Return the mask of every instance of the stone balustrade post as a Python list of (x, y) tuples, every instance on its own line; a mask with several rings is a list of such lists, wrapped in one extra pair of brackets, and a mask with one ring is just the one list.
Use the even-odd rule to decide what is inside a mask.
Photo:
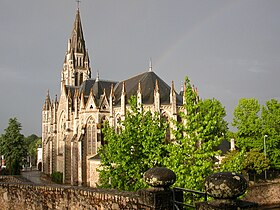
[(169, 187), (173, 184), (174, 184), (176, 180), (176, 176), (174, 172), (166, 168), (162, 167), (154, 167), (156, 168), (152, 168), (145, 172), (144, 177), (145, 182), (150, 186), (152, 187), (149, 188), (144, 190), (140, 190), (138, 193), (142, 202), (143, 203), (152, 210), (168, 210), (173, 209), (173, 193), (171, 189)]
[(206, 178), (204, 184), (206, 194), (214, 199), (213, 200), (204, 202), (200, 202), (196, 203), (196, 209), (199, 210), (243, 210), (247, 209), (252, 210), (258, 209), (258, 204), (250, 202), (239, 200), (238, 197), (244, 194), (248, 186), (246, 179), (240, 174), (228, 172), (218, 172), (220, 173), (215, 173), (211, 175)]

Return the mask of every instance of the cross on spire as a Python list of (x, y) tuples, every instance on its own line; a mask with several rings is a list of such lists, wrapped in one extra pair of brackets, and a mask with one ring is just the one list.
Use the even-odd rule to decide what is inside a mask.
[(81, 8), (80, 7), (81, 0), (76, 0), (77, 4), (77, 9)]

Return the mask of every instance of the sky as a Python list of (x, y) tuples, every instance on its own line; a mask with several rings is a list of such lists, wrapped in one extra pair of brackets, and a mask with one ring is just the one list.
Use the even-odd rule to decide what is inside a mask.
[[(120, 81), (144, 72), (148, 70), (150, 57), (153, 64), (153, 71), (168, 84), (174, 81), (177, 92), (179, 92), (186, 75), (198, 89), (198, 93), (203, 99), (210, 98), (215, 98), (221, 102), (226, 109), (227, 115), (226, 120), (231, 124), (234, 109), (241, 98), (257, 98), (261, 105), (273, 98), (280, 100), (280, 0), (274, 0), (98, 0), (81, 0), (80, 9), (85, 41), (89, 52), (93, 79), (99, 70), (100, 79)], [(16, 117), (22, 126), (22, 133), (27, 136), (33, 134), (41, 136), (41, 111), (48, 89), (52, 99), (60, 93), (60, 75), (67, 46), (67, 41), (70, 37), (77, 8), (76, 0), (0, 0), (0, 95), (1, 99), (0, 108), (0, 134), (4, 132), (10, 118)]]

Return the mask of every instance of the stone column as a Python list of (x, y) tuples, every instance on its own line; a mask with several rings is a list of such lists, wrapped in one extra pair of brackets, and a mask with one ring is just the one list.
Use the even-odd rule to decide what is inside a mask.
[(49, 174), (52, 174), (53, 170), (53, 139), (50, 139), (49, 144), (50, 142), (50, 152), (49, 150), (50, 158), (50, 164), (49, 162), (50, 166), (50, 169)]
[(236, 173), (226, 172), (218, 172), (220, 173), (215, 173), (207, 177), (204, 184), (205, 188), (205, 191), (209, 196), (215, 198), (211, 201), (201, 202), (196, 203), (196, 210), (223, 210), (227, 209), (234, 210), (239, 210), (248, 209), (253, 210), (258, 209), (258, 205), (255, 203), (244, 201), (237, 199), (240, 196), (244, 194), (248, 186), (246, 179), (241, 175)]
[(83, 182), (82, 177), (83, 177), (82, 174), (82, 141), (79, 140), (78, 143), (78, 185), (81, 186)]
[(74, 172), (75, 166), (74, 168), (75, 163), (74, 159), (75, 161), (74, 154), (75, 156), (74, 151), (74, 143), (75, 142), (71, 141), (71, 158), (72, 156), (71, 161), (71, 185), (74, 185), (75, 183), (74, 176)]
[(151, 186), (150, 188), (144, 190), (140, 190), (138, 193), (140, 197), (141, 203), (143, 203), (148, 206), (150, 210), (168, 210), (173, 209), (173, 193), (171, 189), (168, 187), (171, 186), (176, 180), (176, 176), (174, 172), (166, 168), (162, 167), (154, 167), (156, 168), (149, 169), (144, 175), (144, 179), (147, 184)]

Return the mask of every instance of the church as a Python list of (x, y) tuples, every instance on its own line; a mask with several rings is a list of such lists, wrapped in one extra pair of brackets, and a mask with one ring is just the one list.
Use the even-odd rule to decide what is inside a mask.
[[(148, 69), (137, 75), (121, 81), (110, 81), (99, 78), (98, 73), (96, 78), (91, 78), (92, 73), (89, 54), (86, 47), (80, 15), (80, 11), (78, 7), (76, 14), (71, 35), (68, 41), (67, 48), (61, 73), (60, 96), (51, 99), (49, 92), (47, 93), (42, 112), (42, 132), (43, 160), (42, 171), (46, 174), (51, 174), (54, 172), (59, 172), (63, 173), (63, 183), (68, 184), (95, 187), (98, 180), (98, 174), (97, 169), (100, 164), (100, 158), (98, 154), (98, 148), (103, 144), (102, 125), (106, 121), (117, 130), (120, 125), (120, 121), (124, 119), (126, 111), (129, 107), (128, 100), (133, 94), (137, 99), (137, 103), (142, 105), (144, 110), (150, 110), (153, 112), (159, 112), (164, 119), (170, 122), (170, 127), (172, 127), (171, 119), (178, 120), (178, 112), (182, 109), (183, 97), (182, 90), (179, 94), (175, 91), (173, 83), (169, 86), (153, 71), (151, 61)], [(170, 138), (170, 132), (167, 132), (167, 138)]]

